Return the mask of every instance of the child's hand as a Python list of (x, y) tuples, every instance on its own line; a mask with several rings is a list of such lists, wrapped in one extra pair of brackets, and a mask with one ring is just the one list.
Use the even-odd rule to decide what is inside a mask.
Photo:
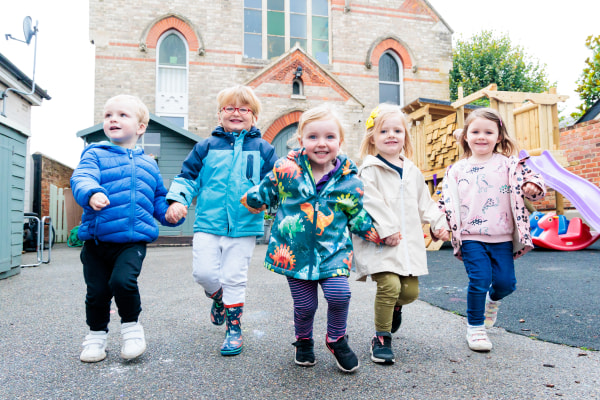
[(89, 205), (93, 210), (98, 211), (99, 211), (110, 204), (110, 202), (106, 195), (100, 192), (98, 192), (91, 196), (91, 197), (89, 201)]
[(432, 233), (438, 240), (447, 241), (450, 239), (450, 232), (443, 228), (441, 228)]
[(402, 236), (399, 231), (383, 239), (385, 244), (388, 246), (397, 246), (400, 242), (402, 238)]
[(182, 204), (178, 202), (173, 202), (168, 208), (164, 218), (171, 224), (176, 224), (181, 219), (187, 217), (187, 207)]
[(252, 214), (257, 214), (265, 210), (266, 210), (267, 206), (264, 204), (260, 207), (262, 208), (254, 208), (248, 205), (247, 202), (247, 194), (243, 194), (245, 195), (240, 199), (241, 204), (245, 206)]
[(523, 193), (529, 196), (534, 196), (538, 195), (542, 193), (542, 190), (535, 184), (530, 182), (526, 182), (522, 187)]

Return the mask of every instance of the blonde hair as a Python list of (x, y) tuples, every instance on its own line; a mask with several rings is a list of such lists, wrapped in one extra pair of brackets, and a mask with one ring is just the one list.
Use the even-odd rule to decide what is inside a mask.
[(400, 117), (405, 129), (405, 135), (403, 149), (404, 156), (408, 158), (412, 158), (413, 150), (409, 133), (410, 126), (405, 115), (401, 110), (399, 106), (387, 103), (383, 103), (376, 107), (372, 112), (366, 124), (367, 128), (360, 145), (360, 155), (361, 159), (368, 155), (378, 155), (377, 147), (373, 144), (371, 139), (374, 137), (375, 133), (380, 132), (382, 126), (386, 119), (395, 116)]
[(133, 95), (122, 94), (109, 98), (105, 103), (104, 110), (108, 104), (114, 102), (122, 101), (130, 103), (138, 109), (135, 112), (138, 122), (144, 124), (147, 128), (149, 121), (149, 110), (147, 106), (143, 103), (141, 99)]
[(261, 104), (259, 99), (251, 87), (242, 85), (237, 85), (232, 87), (226, 88), (220, 91), (217, 96), (217, 101), (218, 105), (217, 114), (219, 114), (223, 107), (230, 105), (234, 105), (238, 104), (243, 105), (248, 105), (252, 112), (254, 121), (256, 121), (261, 110)]
[(512, 138), (509, 135), (505, 125), (502, 120), (501, 116), (497, 110), (490, 108), (480, 108), (472, 111), (466, 119), (462, 133), (459, 138), (458, 142), (463, 150), (463, 154), (461, 158), (466, 158), (472, 156), (472, 151), (467, 142), (467, 135), (470, 124), (477, 118), (481, 118), (486, 119), (495, 123), (498, 129), (499, 135), (499, 141), (494, 148), (493, 153), (500, 153), (508, 157), (518, 153), (518, 143)]
[(326, 120), (333, 120), (339, 128), (340, 143), (341, 145), (344, 141), (345, 132), (340, 119), (336, 113), (333, 109), (326, 105), (322, 105), (310, 109), (304, 112), (301, 116), (298, 123), (297, 135), (296, 137), (300, 143), (304, 129), (307, 124), (315, 121)]

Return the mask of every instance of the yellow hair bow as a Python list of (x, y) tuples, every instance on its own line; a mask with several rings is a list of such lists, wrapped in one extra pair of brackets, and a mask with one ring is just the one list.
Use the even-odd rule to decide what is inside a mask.
[(378, 116), (380, 109), (379, 111), (379, 107), (375, 107), (377, 108), (373, 109), (369, 117), (366, 121), (365, 124), (367, 129), (369, 129), (373, 127), (374, 125), (374, 119)]

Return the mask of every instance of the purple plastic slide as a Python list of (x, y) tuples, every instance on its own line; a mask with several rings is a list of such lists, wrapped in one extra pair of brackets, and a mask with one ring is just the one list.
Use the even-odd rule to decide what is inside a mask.
[[(542, 175), (547, 185), (553, 188), (567, 198), (576, 208), (585, 220), (595, 231), (600, 232), (600, 215), (596, 210), (600, 210), (600, 189), (590, 182), (572, 173), (561, 167), (548, 151), (544, 150), (540, 156), (531, 156), (526, 162), (529, 167), (536, 172)], [(519, 154), (522, 158), (528, 156), (527, 151), (521, 150)]]

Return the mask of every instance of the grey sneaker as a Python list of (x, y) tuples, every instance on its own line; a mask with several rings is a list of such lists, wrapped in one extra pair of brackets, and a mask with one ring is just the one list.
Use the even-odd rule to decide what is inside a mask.
[(376, 332), (375, 336), (372, 338), (371, 345), (371, 360), (376, 363), (389, 364), (393, 364), (395, 361), (395, 357), (392, 348), (392, 336), (390, 332)]

